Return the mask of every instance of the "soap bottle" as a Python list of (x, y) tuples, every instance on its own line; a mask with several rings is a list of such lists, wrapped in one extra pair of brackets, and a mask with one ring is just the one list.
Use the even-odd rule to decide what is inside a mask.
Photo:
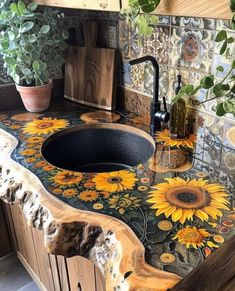
[[(171, 138), (176, 139), (182, 139), (186, 138), (186, 113), (187, 109), (185, 100), (181, 97), (180, 97), (177, 102), (173, 104), (171, 108), (170, 121), (170, 134)], [(177, 75), (177, 86), (175, 90), (176, 96), (180, 90), (182, 86), (181, 75)]]

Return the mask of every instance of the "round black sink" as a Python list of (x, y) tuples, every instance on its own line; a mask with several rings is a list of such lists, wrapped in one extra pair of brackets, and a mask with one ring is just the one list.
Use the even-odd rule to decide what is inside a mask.
[(118, 124), (101, 123), (99, 124), (89, 124), (73, 127), (57, 132), (46, 139), (42, 146), (42, 155), (48, 162), (57, 167), (68, 170), (83, 172), (107, 172), (125, 169), (132, 167), (145, 162), (151, 157), (155, 149), (155, 143), (151, 136), (142, 130), (129, 126)]

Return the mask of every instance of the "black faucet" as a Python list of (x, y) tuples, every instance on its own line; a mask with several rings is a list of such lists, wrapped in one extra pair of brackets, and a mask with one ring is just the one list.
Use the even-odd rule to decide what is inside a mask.
[(161, 122), (166, 123), (169, 121), (169, 114), (167, 111), (166, 100), (163, 96), (164, 111), (161, 111), (161, 104), (159, 100), (159, 66), (157, 60), (152, 56), (148, 55), (143, 57), (142, 57), (129, 61), (130, 65), (133, 65), (148, 61), (152, 63), (154, 70), (153, 94), (153, 99), (151, 103), (150, 122), (150, 134), (153, 136), (156, 130), (160, 131), (161, 129)]

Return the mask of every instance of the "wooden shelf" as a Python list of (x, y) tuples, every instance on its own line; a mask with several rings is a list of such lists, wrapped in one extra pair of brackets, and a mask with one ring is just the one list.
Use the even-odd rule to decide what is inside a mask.
[[(206, 18), (227, 19), (231, 19), (232, 15), (229, 6), (229, 1), (227, 0), (186, 0), (188, 1), (182, 0), (161, 0), (160, 4), (155, 11), (154, 14), (165, 15), (179, 16), (200, 17)], [(128, 8), (128, 0), (122, 0), (122, 4), (124, 8)]]

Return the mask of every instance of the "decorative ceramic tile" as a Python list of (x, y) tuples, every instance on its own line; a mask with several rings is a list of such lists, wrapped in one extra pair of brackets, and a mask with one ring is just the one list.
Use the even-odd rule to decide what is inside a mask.
[(203, 149), (204, 149), (203, 161), (213, 167), (219, 168), (220, 166), (222, 150), (222, 145), (221, 143), (217, 143), (213, 140), (210, 139), (206, 137), (204, 139), (204, 145)]
[(132, 88), (139, 91), (144, 92), (144, 79), (145, 77), (144, 70), (145, 72), (144, 68), (145, 64), (143, 63), (139, 64), (136, 65), (132, 66), (131, 67), (131, 74)]
[(221, 169), (230, 175), (234, 176), (235, 179), (235, 150), (228, 147), (223, 147), (222, 156), (221, 165)]
[[(223, 55), (214, 54), (214, 56), (212, 66), (212, 74), (213, 74), (218, 78), (224, 78), (227, 74), (231, 67), (231, 60), (227, 58)], [(224, 70), (223, 72), (220, 72), (215, 69), (219, 66), (222, 66)]]
[(188, 83), (189, 73), (185, 68), (177, 68), (171, 67), (169, 71), (169, 81), (168, 96), (168, 102), (172, 101), (171, 100), (175, 95), (175, 91), (177, 84), (177, 75), (179, 75), (179, 73), (182, 77), (182, 83), (183, 85)]
[[(153, 95), (153, 79), (154, 73), (153, 66), (149, 62), (145, 64), (144, 77), (144, 92), (150, 95)], [(162, 97), (167, 95), (168, 87), (168, 70), (167, 66), (164, 66), (160, 65), (159, 68), (159, 96)]]
[(175, 66), (180, 66), (189, 67), (193, 69), (202, 71), (209, 72), (211, 64), (213, 53), (213, 46), (214, 32), (206, 30), (193, 30), (178, 28), (172, 28), (171, 43), (171, 49), (170, 56), (171, 64)]
[(141, 39), (138, 34), (137, 28), (132, 26), (129, 22), (127, 25), (126, 21), (120, 20), (119, 23), (119, 47), (121, 51), (122, 57), (124, 60), (128, 60), (134, 58), (136, 58), (140, 56), (142, 51), (141, 40)]
[(143, 37), (143, 55), (150, 55), (155, 56), (156, 46), (156, 36), (154, 32), (149, 35)]
[(3, 84), (12, 83), (12, 79), (6, 74), (6, 71), (3, 66), (3, 61), (0, 60), (0, 84)]
[(170, 32), (170, 28), (166, 26), (157, 26), (155, 29), (155, 34), (156, 44), (155, 42), (156, 50), (156, 57), (159, 63), (162, 64), (168, 64), (169, 46), (169, 40)]
[(235, 150), (235, 123), (233, 123), (225, 122), (224, 126), (224, 130), (223, 143), (224, 145), (231, 148)]
[(204, 116), (205, 133), (205, 137), (211, 139), (216, 142), (218, 143), (222, 143), (224, 134), (224, 120), (220, 118), (208, 115), (208, 117)]
[(229, 20), (217, 20), (216, 23), (216, 30), (220, 31), (221, 30), (232, 31), (231, 25), (231, 21)]
[[(200, 84), (200, 80), (204, 77), (204, 74), (197, 71), (191, 71), (190, 69), (189, 74), (189, 84), (193, 84), (195, 86)], [(194, 96), (194, 98), (200, 101), (200, 102), (206, 100), (206, 98), (207, 90), (203, 89), (200, 89)], [(204, 108), (204, 106), (201, 107)]]
[(170, 16), (166, 16), (160, 15), (159, 18), (159, 24), (168, 25), (170, 25), (171, 17)]
[(130, 62), (123, 62), (119, 65), (121, 66), (120, 70), (121, 74), (121, 84), (126, 84), (130, 85), (131, 84), (131, 80), (130, 71), (131, 67), (129, 63)]
[(214, 19), (210, 19), (190, 17), (180, 17), (176, 16), (178, 17), (172, 17), (172, 25), (184, 27), (188, 28), (192, 28), (209, 29), (215, 29), (216, 25), (216, 21)]

